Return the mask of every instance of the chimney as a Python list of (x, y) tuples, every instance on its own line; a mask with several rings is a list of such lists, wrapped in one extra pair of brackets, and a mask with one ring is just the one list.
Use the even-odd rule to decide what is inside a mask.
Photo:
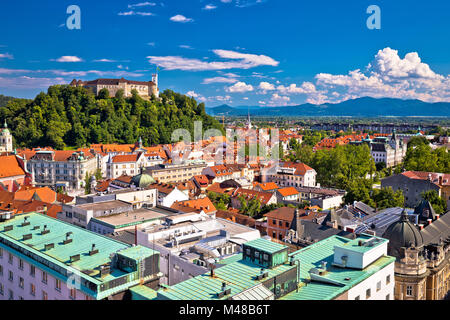
[(427, 219), (427, 220), (429, 226), (432, 222), (432, 219)]
[(440, 215), (438, 214), (436, 214), (436, 219), (437, 221), (440, 217)]
[(420, 230), (423, 230), (424, 226), (424, 224), (420, 224), (418, 225)]

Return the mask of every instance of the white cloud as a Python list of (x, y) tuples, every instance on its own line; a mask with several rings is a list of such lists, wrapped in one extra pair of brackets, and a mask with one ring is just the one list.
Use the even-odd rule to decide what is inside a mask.
[(141, 7), (148, 6), (155, 6), (156, 4), (157, 3), (149, 2), (143, 2), (141, 3), (133, 4), (129, 4), (128, 7), (129, 8)]
[(191, 47), (192, 46), (186, 45), (179, 45), (180, 48), (187, 49), (195, 49)]
[(266, 91), (270, 91), (275, 90), (275, 86), (273, 84), (266, 82), (260, 82), (259, 86), (257, 87), (262, 90), (263, 90), (264, 94)]
[(286, 87), (282, 85), (278, 86), (277, 89), (280, 93), (285, 94), (305, 94), (312, 93), (316, 92), (316, 89), (313, 83), (309, 82), (305, 82), (299, 87), (298, 88), (296, 84), (292, 84), (287, 87)]
[(68, 82), (65, 79), (57, 77), (58, 78), (38, 78), (26, 76), (19, 76), (21, 77), (6, 78), (0, 77), (0, 88), (17, 89), (24, 89), (43, 88), (47, 88), (50, 86), (57, 84), (64, 84)]
[(146, 44), (153, 47), (157, 44), (155, 42), (150, 42), (148, 43)]
[(117, 62), (116, 60), (106, 59), (102, 58), (104, 59), (98, 59), (93, 61), (96, 62), (111, 62), (109, 63)]
[(217, 49), (212, 51), (221, 58), (233, 60), (231, 61), (218, 61), (208, 62), (197, 59), (187, 58), (176, 56), (148, 56), (149, 62), (160, 66), (168, 70), (203, 71), (208, 70), (222, 70), (238, 68), (239, 69), (247, 69), (259, 66), (276, 66), (280, 63), (270, 57), (263, 55), (247, 54), (226, 50)]
[(50, 61), (63, 62), (80, 62), (84, 61), (80, 58), (75, 56), (63, 56), (57, 59), (53, 59)]
[(211, 78), (207, 78), (203, 80), (202, 84), (220, 83), (234, 83), (238, 82), (238, 80), (234, 78), (222, 77), (215, 77)]
[(185, 23), (194, 21), (194, 20), (190, 18), (186, 18), (185, 16), (181, 15), (177, 14), (179, 15), (176, 15), (170, 18), (171, 21), (176, 22)]
[(286, 106), (288, 105), (290, 101), (290, 97), (286, 96), (281, 96), (277, 93), (274, 93), (269, 101), (268, 105), (273, 106)]
[(152, 16), (156, 15), (150, 12), (136, 12), (132, 10), (131, 11), (123, 12), (119, 12), (118, 15), (121, 16), (132, 16), (136, 15), (143, 16)]
[(385, 97), (405, 99), (417, 99), (429, 102), (446, 101), (450, 101), (450, 76), (440, 75), (431, 70), (429, 66), (421, 61), (419, 55), (415, 52), (407, 53), (403, 59), (398, 55), (398, 51), (390, 48), (384, 48), (377, 53), (374, 59), (366, 68), (364, 73), (359, 69), (349, 71), (347, 75), (335, 75), (324, 73), (316, 75), (316, 85), (322, 88), (333, 92), (337, 92), (339, 96), (333, 93), (327, 97), (327, 101), (338, 102), (349, 99), (367, 96), (376, 98)]
[(230, 87), (226, 88), (226, 91), (232, 93), (240, 93), (252, 91), (254, 90), (253, 86), (245, 83), (246, 82), (237, 82), (237, 83)]
[(12, 55), (8, 53), (3, 53), (5, 54), (0, 54), (0, 59), (13, 59), (13, 55)]
[(217, 6), (210, 4), (206, 5), (203, 9), (204, 10), (213, 10), (217, 8)]

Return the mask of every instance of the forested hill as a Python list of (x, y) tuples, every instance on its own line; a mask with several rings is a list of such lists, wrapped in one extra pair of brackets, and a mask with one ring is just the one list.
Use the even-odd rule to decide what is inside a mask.
[(109, 98), (109, 94), (100, 92), (98, 97), (86, 89), (81, 87), (76, 88), (65, 85), (56, 85), (49, 88), (47, 93), (41, 92), (34, 100), (14, 99), (9, 101), (6, 106), (0, 108), (0, 124), (7, 120), (17, 147), (28, 147), (49, 146), (59, 149), (69, 146), (74, 147), (86, 146), (92, 143), (135, 143), (141, 135), (145, 146), (163, 143), (170, 143), (173, 130), (180, 128), (185, 128), (193, 132), (194, 121), (199, 120), (203, 122), (203, 129), (216, 128), (223, 132), (223, 128), (219, 122), (205, 113), (205, 107), (203, 103), (199, 104), (192, 98), (167, 90), (160, 94), (161, 101), (153, 97), (150, 101), (144, 100), (135, 91), (132, 97), (126, 99), (121, 91), (113, 98)]

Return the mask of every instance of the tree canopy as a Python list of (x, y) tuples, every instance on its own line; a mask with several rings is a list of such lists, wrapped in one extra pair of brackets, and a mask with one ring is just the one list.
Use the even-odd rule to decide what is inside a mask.
[(58, 149), (62, 149), (68, 146), (75, 147), (82, 147), (94, 143), (117, 143), (128, 144), (135, 143), (141, 136), (144, 144), (151, 145), (166, 143), (171, 143), (171, 135), (175, 129), (184, 128), (193, 133), (194, 121), (203, 121), (203, 130), (214, 128), (224, 132), (223, 128), (219, 122), (205, 113), (205, 107), (204, 103), (197, 104), (195, 99), (166, 89), (161, 95), (161, 99), (152, 98), (148, 101), (143, 99), (134, 90), (129, 98), (124, 97), (123, 92), (119, 92), (111, 99), (106, 89), (98, 97), (86, 88), (63, 85), (56, 85), (49, 88), (47, 93), (41, 92), (34, 100), (16, 99), (10, 100), (5, 107), (0, 108), (0, 119), (2, 123), (6, 119), (14, 137), (16, 147), (27, 147), (50, 146)]

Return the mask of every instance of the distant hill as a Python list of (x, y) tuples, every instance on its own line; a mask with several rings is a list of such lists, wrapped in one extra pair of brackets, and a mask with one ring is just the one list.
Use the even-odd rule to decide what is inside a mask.
[(206, 112), (213, 116), (245, 116), (250, 111), (251, 116), (345, 116), (366, 117), (389, 116), (439, 116), (450, 117), (450, 103), (443, 102), (435, 103), (429, 103), (418, 100), (407, 100), (388, 98), (383, 98), (379, 99), (367, 97), (354, 99), (335, 104), (324, 104), (318, 105), (308, 104), (304, 104), (296, 106), (282, 107), (231, 107), (226, 105), (210, 108), (206, 108)]

